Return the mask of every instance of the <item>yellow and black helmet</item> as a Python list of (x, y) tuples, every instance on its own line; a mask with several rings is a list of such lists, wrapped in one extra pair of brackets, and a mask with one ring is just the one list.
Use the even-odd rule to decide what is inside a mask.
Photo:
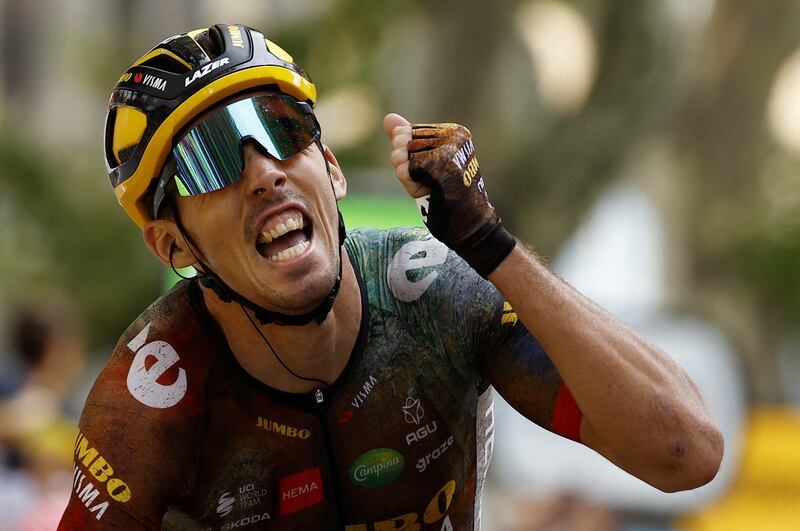
[(152, 217), (152, 206), (143, 204), (141, 200), (160, 173), (178, 134), (198, 115), (215, 104), (238, 93), (263, 87), (279, 91), (313, 107), (316, 101), (316, 89), (309, 77), (293, 60), (287, 52), (255, 30), (243, 25), (219, 24), (167, 38), (134, 63), (121, 77), (111, 95), (105, 129), (105, 158), (110, 181), (120, 204), (139, 227)]

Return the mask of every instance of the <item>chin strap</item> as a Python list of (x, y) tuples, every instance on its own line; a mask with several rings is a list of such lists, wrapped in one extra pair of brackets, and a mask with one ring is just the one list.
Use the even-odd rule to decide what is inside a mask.
[[(194, 251), (195, 245), (188, 235), (180, 219), (177, 206), (173, 204), (173, 209), (176, 225), (189, 244), (190, 250), (197, 261), (201, 265), (203, 270), (198, 272), (197, 277), (203, 286), (212, 289), (223, 302), (235, 302), (252, 311), (257, 319), (262, 325), (273, 324), (288, 326), (302, 326), (314, 321), (321, 324), (327, 317), (333, 305), (340, 288), (342, 275), (342, 248), (346, 235), (346, 231), (343, 217), (337, 206), (338, 222), (338, 271), (336, 280), (331, 290), (318, 306), (309, 312), (298, 315), (291, 315), (269, 310), (262, 307), (238, 293), (229, 286), (206, 264), (201, 260)], [(329, 164), (319, 139), (317, 143), (323, 155), (331, 184), (331, 188), (334, 193)], [(172, 262), (172, 255), (174, 248), (170, 252), (170, 262)]]

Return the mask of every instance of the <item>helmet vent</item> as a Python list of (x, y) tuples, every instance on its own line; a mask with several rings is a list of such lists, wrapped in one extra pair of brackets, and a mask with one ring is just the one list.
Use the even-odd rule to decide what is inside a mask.
[(121, 164), (125, 162), (133, 153), (136, 147), (135, 145), (120, 149), (117, 154), (117, 158)]
[(216, 27), (211, 27), (208, 31), (201, 33), (194, 37), (194, 39), (197, 43), (205, 52), (211, 60), (215, 59), (217, 57), (223, 52), (225, 45), (224, 39)]
[(151, 58), (143, 62), (140, 66), (145, 66), (176, 74), (183, 74), (189, 70), (185, 65), (164, 52)]

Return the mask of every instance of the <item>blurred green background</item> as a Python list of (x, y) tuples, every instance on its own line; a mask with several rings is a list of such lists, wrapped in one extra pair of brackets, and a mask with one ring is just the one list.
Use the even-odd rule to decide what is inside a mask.
[(66, 0), (0, 0), (0, 318), (20, 304), (45, 303), (55, 297), (71, 300), (84, 326), (89, 350), (97, 360), (107, 356), (120, 333), (162, 291), (165, 272), (144, 246), (139, 232), (116, 204), (104, 170), (101, 144), (106, 101), (119, 75), (149, 48), (169, 35), (218, 22), (242, 22), (259, 29), (291, 53), (317, 83), (323, 140), (333, 148), (347, 176), (351, 195), (342, 204), (349, 225), (417, 223), (413, 206), (394, 179), (380, 119), (388, 112), (399, 112), (412, 121), (454, 121), (471, 128), (491, 199), (512, 231), (547, 259), (555, 259), (608, 191), (622, 185), (644, 197), (655, 214), (661, 241), (660, 312), (703, 320), (726, 337), (744, 379), (743, 394), (750, 409), (800, 403), (800, 185), (800, 3), (794, 0), (573, 0), (459, 0), (380, 2), (365, 0)]

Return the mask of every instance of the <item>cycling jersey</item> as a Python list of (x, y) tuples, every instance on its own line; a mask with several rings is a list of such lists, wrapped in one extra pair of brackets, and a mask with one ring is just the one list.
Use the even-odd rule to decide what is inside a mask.
[(362, 316), (358, 336), (345, 370), (331, 387), (300, 394), (281, 392), (254, 379), (240, 366), (206, 307), (197, 281), (184, 281), (146, 310), (125, 333), (87, 399), (74, 448), (73, 493), (59, 529), (258, 529), (339, 530), (355, 531), (476, 529), (479, 525), (481, 492), (495, 437), (491, 385), (519, 411), (543, 427), (577, 440), (581, 414), (550, 360), (497, 290), (422, 228), (386, 230), (352, 230), (344, 244), (361, 290)]

